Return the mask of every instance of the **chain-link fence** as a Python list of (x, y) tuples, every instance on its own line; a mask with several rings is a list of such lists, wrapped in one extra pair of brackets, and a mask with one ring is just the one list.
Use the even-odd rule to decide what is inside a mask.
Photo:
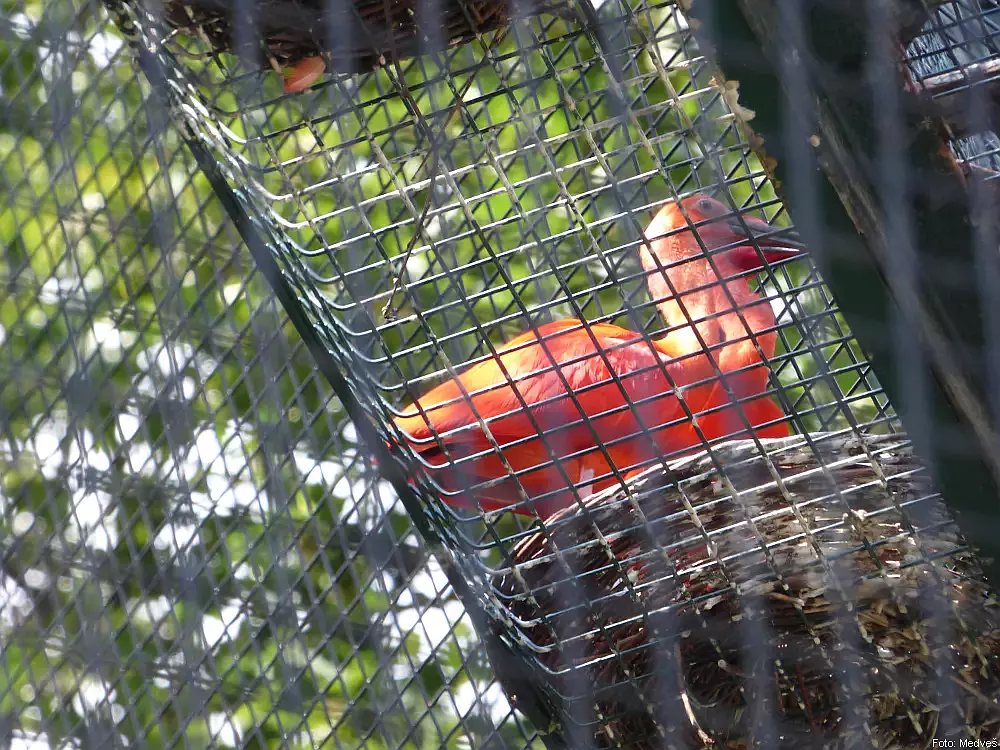
[[(802, 254), (773, 187), (774, 166), (755, 152), (752, 105), (708, 61), (687, 3), (580, 3), (533, 9), (501, 4), (316, 4), (316, 23), (289, 14), (286, 2), (109, 2), (6, 2), (0, 46), (3, 280), (0, 308), (0, 739), (13, 747), (556, 747), (791, 746), (822, 736), (829, 746), (927, 747), (934, 737), (996, 737), (998, 615), (977, 563), (931, 485), (873, 369), (809, 256)], [(966, 97), (962, 68), (988, 93), (1000, 15), (990, 2), (935, 3), (906, 40), (911, 74), (941, 101), (956, 155), (984, 170), (1000, 169), (989, 93)], [(276, 70), (326, 52), (323, 69), (303, 86)], [(669, 245), (709, 259), (701, 277)], [(576, 369), (605, 367), (604, 376), (574, 381)], [(753, 251), (730, 276), (732, 248)], [(542, 397), (529, 392), (540, 377), (557, 384)], [(644, 363), (622, 373), (622, 352)], [(379, 37), (382, 13), (397, 37)], [(519, 351), (542, 352), (529, 368)]]

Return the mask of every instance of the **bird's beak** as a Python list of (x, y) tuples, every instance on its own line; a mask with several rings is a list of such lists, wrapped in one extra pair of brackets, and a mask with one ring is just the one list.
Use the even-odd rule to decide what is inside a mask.
[(741, 220), (735, 217), (728, 222), (729, 227), (737, 239), (754, 239), (769, 263), (796, 256), (807, 249), (795, 230), (783, 230), (772, 226), (763, 221), (745, 215)]

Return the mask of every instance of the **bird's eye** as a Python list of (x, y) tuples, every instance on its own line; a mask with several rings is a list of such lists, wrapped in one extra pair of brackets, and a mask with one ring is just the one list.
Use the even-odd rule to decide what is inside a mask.
[(705, 214), (710, 214), (714, 213), (715, 206), (713, 202), (707, 199), (703, 199), (698, 202), (697, 208), (700, 213)]

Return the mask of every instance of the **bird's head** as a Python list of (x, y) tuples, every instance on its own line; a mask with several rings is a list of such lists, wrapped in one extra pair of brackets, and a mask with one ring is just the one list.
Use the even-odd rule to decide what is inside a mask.
[(720, 201), (703, 194), (696, 194), (677, 202), (669, 203), (662, 207), (645, 231), (640, 253), (649, 288), (668, 324), (683, 325), (689, 315), (692, 320), (721, 314), (733, 309), (730, 300), (735, 299), (739, 305), (752, 302), (751, 293), (746, 274), (763, 269), (765, 261), (770, 264), (798, 255), (804, 248), (796, 234), (788, 230), (778, 235), (775, 228), (756, 218), (738, 215)]
[[(722, 274), (750, 272), (763, 269), (765, 260), (770, 264), (799, 254), (804, 248), (796, 233), (788, 231), (776, 236), (775, 228), (756, 218), (737, 215), (723, 203), (706, 195), (696, 194), (680, 201), (666, 204), (657, 214), (644, 233), (646, 241), (642, 244), (641, 253), (644, 270), (650, 273), (663, 268), (669, 275), (675, 269), (683, 269), (686, 261), (704, 261), (706, 249), (712, 256), (716, 266)], [(755, 239), (760, 252), (752, 245)]]

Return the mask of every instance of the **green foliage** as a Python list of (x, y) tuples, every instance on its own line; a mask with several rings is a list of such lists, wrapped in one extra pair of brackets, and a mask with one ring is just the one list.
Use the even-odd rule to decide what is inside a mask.
[[(343, 412), (274, 301), (229, 222), (95, 1), (0, 0), (14, 32), (0, 40), (0, 180), (0, 542), (0, 723), (56, 746), (247, 747), (439, 748), (539, 746), (497, 705), (468, 698), (489, 685), (490, 674), (467, 620), (416, 539), (407, 517), (377, 480)], [(277, 99), (278, 76), (263, 76), (263, 90), (244, 95), (229, 58), (182, 58), (220, 125), (300, 247), (293, 261), (308, 271), (365, 356), (386, 400), (396, 406), (446, 371), (526, 329), (526, 321), (576, 316), (656, 328), (636, 259), (636, 240), (653, 207), (673, 194), (727, 178), (737, 202), (774, 198), (757, 158), (749, 156), (707, 70), (668, 7), (639, 13), (626, 41), (635, 60), (624, 72), (631, 118), (621, 117), (598, 54), (568, 22), (547, 18), (521, 26), (494, 50), (475, 44), (455, 54), (449, 74), (432, 62), (404, 64), (401, 74), (430, 127), (423, 129), (394, 90), (400, 71), (390, 67), (362, 77), (360, 86), (327, 85), (287, 103)], [(786, 358), (777, 373), (790, 399), (807, 405), (858, 392), (853, 339), (823, 349), (826, 365), (800, 345), (844, 338), (846, 329), (819, 288), (795, 295), (796, 314), (813, 322), (785, 332)], [(806, 428), (840, 426), (848, 416), (825, 408), (803, 418)], [(397, 274), (404, 281), (395, 323), (381, 317)], [(534, 36), (557, 40), (534, 54), (517, 51)], [(858, 417), (873, 418), (878, 405), (859, 393)], [(372, 342), (362, 311), (380, 325)], [(430, 200), (425, 227), (412, 220)], [(452, 115), (458, 92), (465, 93), (462, 113)], [(782, 287), (808, 279), (802, 269)]]
[(459, 622), (433, 655), (414, 612), (438, 610), (454, 596), (429, 583), (425, 557), (398, 505), (383, 518), (372, 493), (373, 471), (360, 456), (342, 410), (274, 303), (211, 191), (156, 105), (98, 2), (50, 3), (3, 0), (3, 12), (16, 32), (0, 40), (0, 75), (5, 107), (0, 133), (0, 431), (0, 722), (25, 738), (42, 737), (51, 746), (227, 747), (315, 747), (329, 740), (344, 748), (474, 746), (477, 742), (444, 694), (490, 678), (484, 666), (464, 667), (474, 647), (470, 626)]

